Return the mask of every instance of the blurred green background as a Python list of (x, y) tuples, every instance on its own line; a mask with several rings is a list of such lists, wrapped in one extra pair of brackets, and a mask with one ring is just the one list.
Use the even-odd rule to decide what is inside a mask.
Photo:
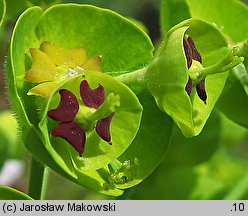
[[(198, 137), (188, 139), (184, 138), (175, 126), (169, 148), (162, 163), (149, 178), (139, 185), (126, 191), (123, 196), (117, 199), (248, 199), (248, 134), (246, 129), (232, 122), (216, 109), (212, 114), (203, 131)], [(155, 45), (161, 39), (159, 20), (159, 0), (80, 0), (74, 1), (60, 0), (46, 0), (42, 1), (36, 0), (28, 1), (22, 0), (18, 0), (13, 3), (13, 0), (7, 0), (7, 6), (6, 17), (0, 31), (0, 120), (0, 185), (3, 180), (4, 167), (10, 159), (16, 159), (20, 164), (19, 168), (20, 172), (19, 176), (9, 177), (9, 185), (22, 191), (27, 192), (31, 159), (31, 155), (24, 149), (17, 126), (17, 122), (9, 110), (11, 110), (7, 97), (7, 91), (5, 87), (5, 78), (4, 65), (12, 29), (19, 15), (27, 8), (34, 5), (39, 5), (45, 9), (53, 4), (70, 2), (91, 4), (102, 7), (111, 9), (125, 16), (135, 20), (143, 24), (152, 40)], [(48, 187), (46, 199), (114, 199), (109, 197), (85, 189), (59, 176), (51, 170), (48, 181)], [(248, 0), (244, 1), (248, 4)]]

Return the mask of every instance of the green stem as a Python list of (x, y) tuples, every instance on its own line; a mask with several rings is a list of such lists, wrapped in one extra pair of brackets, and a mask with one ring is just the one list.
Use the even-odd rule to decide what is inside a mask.
[(44, 200), (46, 199), (47, 191), (47, 187), (49, 175), (49, 169), (46, 165), (45, 168), (43, 176), (43, 181), (41, 194), (41, 198), (39, 199)]
[(130, 72), (125, 73), (121, 75), (114, 77), (121, 82), (123, 82), (125, 84), (131, 84), (135, 83), (143, 86), (145, 85), (145, 81), (144, 76), (147, 70), (147, 67), (143, 67), (145, 68), (141, 68), (141, 69)]
[(45, 194), (45, 189), (46, 183), (47, 177), (46, 179), (47, 172), (45, 172), (45, 166), (43, 165), (39, 162), (33, 157), (32, 159), (30, 176), (29, 183), (29, 193), (28, 191), (29, 196), (36, 200), (40, 200), (40, 199), (44, 198)]
[(248, 179), (248, 172), (238, 183), (231, 191), (231, 192), (227, 194), (224, 198), (226, 200), (238, 200), (243, 198), (246, 193), (247, 195), (248, 189), (248, 183), (247, 185)]

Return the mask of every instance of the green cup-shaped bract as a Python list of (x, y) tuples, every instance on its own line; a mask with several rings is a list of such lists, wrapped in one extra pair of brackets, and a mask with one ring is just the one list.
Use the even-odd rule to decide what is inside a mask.
[(227, 0), (223, 1), (215, 0), (209, 0), (205, 1), (200, 4), (198, 0), (186, 0), (190, 8), (191, 16), (194, 18), (202, 19), (215, 24), (217, 26), (227, 35), (231, 38), (232, 41), (239, 42), (243, 40), (247, 39), (248, 36), (246, 20), (248, 19), (248, 6), (244, 2), (235, 0)]
[[(104, 184), (108, 179), (110, 172), (109, 167), (106, 165), (122, 154), (131, 143), (135, 136), (139, 127), (142, 108), (136, 96), (127, 86), (104, 74), (104, 72), (115, 72), (114, 74), (118, 75), (118, 71), (125, 71), (138, 68), (145, 64), (151, 59), (152, 55), (153, 47), (149, 38), (140, 28), (125, 18), (111, 11), (88, 5), (65, 4), (67, 5), (57, 5), (43, 12), (39, 7), (30, 8), (21, 15), (17, 22), (13, 32), (7, 64), (8, 83), (9, 91), (13, 106), (21, 123), (22, 133), (24, 143), (28, 150), (37, 157), (40, 161), (65, 177), (77, 183), (94, 190), (111, 195), (121, 195), (123, 192), (115, 187), (105, 188)], [(79, 160), (78, 154), (60, 144), (68, 144), (60, 141), (58, 147), (54, 143), (56, 139), (50, 139), (51, 120), (48, 120), (47, 113), (48, 110), (57, 107), (51, 103), (58, 102), (58, 96), (51, 96), (46, 99), (36, 96), (27, 95), (28, 90), (34, 86), (23, 79), (26, 71), (31, 68), (31, 59), (28, 50), (31, 48), (39, 48), (40, 44), (45, 41), (49, 41), (63, 48), (72, 48), (83, 47), (87, 52), (87, 57), (99, 55), (102, 57), (101, 68), (103, 73), (97, 72), (83, 71), (78, 80), (74, 77), (59, 83), (54, 93), (57, 94), (57, 90), (65, 88), (74, 92), (77, 96), (79, 95), (78, 86), (74, 86), (73, 82), (79, 84), (82, 79), (82, 75), (86, 76), (86, 80), (94, 87), (102, 82), (107, 94), (113, 92), (120, 96), (120, 107), (116, 107), (116, 112), (111, 124), (111, 133), (113, 145), (111, 146), (107, 143), (103, 143), (94, 135), (87, 140), (97, 142), (95, 146), (89, 147), (90, 145), (86, 143), (85, 155)], [(116, 144), (119, 140), (120, 146)]]
[(142, 112), (142, 107), (134, 93), (126, 86), (113, 78), (100, 72), (90, 71), (85, 70), (83, 73), (65, 81), (58, 89), (63, 89), (70, 90), (77, 98), (80, 104), (81, 102), (82, 104), (79, 90), (79, 86), (83, 79), (87, 80), (90, 86), (97, 87), (99, 84), (103, 86), (106, 95), (113, 93), (119, 96), (120, 100), (120, 106), (116, 108), (113, 118), (110, 125), (110, 131), (112, 144), (110, 145), (99, 137), (94, 129), (86, 133), (86, 139), (85, 150), (81, 158), (73, 148), (68, 148), (68, 143), (64, 140), (55, 137), (51, 138), (49, 134), (54, 126), (54, 121), (48, 118), (47, 114), (48, 110), (56, 108), (60, 100), (59, 94), (55, 91), (48, 100), (46, 108), (42, 111), (43, 113), (42, 118), (39, 124), (40, 129), (44, 138), (44, 143), (48, 151), (57, 163), (63, 166), (63, 163), (73, 173), (75, 168), (80, 172), (95, 170), (98, 170), (111, 162), (122, 154), (132, 142), (138, 130)]
[(194, 87), (192, 90), (192, 96), (188, 95), (185, 89), (188, 79), (188, 74), (187, 61), (183, 46), (183, 39), (186, 34), (191, 36), (202, 58), (202, 63), (203, 67), (208, 67), (214, 64), (226, 56), (229, 51), (226, 40), (220, 31), (211, 24), (204, 21), (193, 19), (184, 21), (174, 27), (168, 32), (157, 53), (153, 61), (149, 66), (148, 70), (145, 76), (146, 82), (160, 109), (170, 115), (186, 137), (190, 137), (198, 135), (203, 128), (223, 89), (228, 73), (228, 71), (221, 73), (206, 76), (206, 82), (205, 86), (208, 97), (206, 105), (200, 99), (197, 95)]

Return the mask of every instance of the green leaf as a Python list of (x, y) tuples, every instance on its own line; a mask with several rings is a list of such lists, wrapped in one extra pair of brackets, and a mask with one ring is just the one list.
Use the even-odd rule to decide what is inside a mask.
[[(57, 5), (45, 11), (37, 27), (38, 37), (40, 41), (49, 41), (54, 43), (60, 47), (65, 47), (69, 48), (82, 47), (86, 49), (88, 56), (102, 55), (102, 71), (115, 71), (136, 69), (147, 63), (152, 56), (153, 47), (149, 38), (139, 27), (128, 20), (112, 11), (87, 5), (65, 4), (67, 5)], [(60, 17), (60, 21), (58, 22), (58, 17)]]
[(1, 26), (5, 15), (6, 7), (5, 0), (1, 0), (0, 3), (0, 28)]
[(194, 166), (209, 160), (219, 147), (219, 143), (221, 136), (221, 120), (219, 115), (215, 112), (213, 112), (210, 117), (208, 121), (201, 134), (196, 137), (189, 138), (185, 138), (177, 127), (174, 128), (171, 139), (170, 138), (170, 143), (165, 159), (165, 163), (167, 163), (171, 166), (178, 166), (182, 165), (187, 166)]
[(171, 28), (182, 21), (187, 19), (190, 18), (191, 18), (190, 9), (188, 4), (186, 0), (161, 0), (161, 4), (160, 9), (161, 7), (160, 14), (160, 18), (161, 28), (163, 35), (167, 35), (166, 34), (169, 30)]
[(206, 122), (219, 97), (224, 86), (228, 71), (223, 73), (208, 75), (206, 78), (206, 90), (208, 97), (206, 105), (198, 97), (194, 88), (191, 96), (189, 97), (185, 89), (188, 79), (188, 71), (186, 59), (183, 46), (183, 38), (186, 33), (192, 37), (199, 52), (201, 54), (203, 67), (208, 67), (214, 64), (226, 56), (229, 51), (224, 36), (213, 25), (206, 22), (194, 19), (189, 19), (179, 24), (170, 30), (166, 36), (164, 41), (161, 45), (153, 61), (149, 66), (144, 78), (160, 109), (170, 115), (186, 137), (196, 136), (200, 133)]
[[(238, 66), (230, 72), (224, 88), (220, 98), (219, 99), (216, 105), (218, 109), (222, 112), (229, 118), (233, 121), (243, 126), (248, 127), (248, 118), (247, 114), (248, 106), (248, 94), (245, 89), (245, 88), (241, 83), (236, 74), (235, 70), (238, 74), (239, 70), (242, 70), (242, 66)], [(246, 70), (244, 73), (248, 74), (247, 73)]]
[(13, 188), (6, 186), (0, 186), (0, 200), (31, 200), (33, 199), (26, 194)]
[(200, 4), (198, 0), (187, 0), (190, 7), (190, 10), (193, 18), (203, 19), (212, 23), (214, 23), (226, 34), (231, 37), (232, 41), (239, 42), (248, 38), (247, 26), (248, 14), (248, 6), (243, 3), (239, 0), (210, 0), (202, 1)]

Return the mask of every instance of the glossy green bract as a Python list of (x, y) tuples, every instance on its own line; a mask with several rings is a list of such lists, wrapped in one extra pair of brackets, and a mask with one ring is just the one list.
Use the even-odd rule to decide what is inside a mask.
[[(36, 110), (30, 108), (30, 103), (35, 104), (32, 97), (27, 96), (27, 89), (30, 88), (22, 79), (16, 79), (17, 76), (23, 76), (26, 70), (31, 67), (31, 59), (27, 56), (29, 48), (38, 48), (43, 41), (49, 41), (55, 44), (59, 47), (69, 48), (84, 47), (87, 51), (88, 57), (98, 55), (102, 55), (102, 62), (101, 66), (103, 71), (115, 71), (117, 76), (119, 71), (129, 70), (140, 67), (148, 62), (152, 56), (153, 47), (149, 38), (143, 31), (129, 21), (114, 12), (92, 6), (84, 5), (67, 4), (65, 5), (59, 5), (52, 7), (43, 13), (39, 7), (30, 8), (22, 14), (16, 25), (12, 39), (10, 51), (11, 63), (13, 74), (8, 76), (11, 81), (10, 90), (14, 92), (17, 90), (22, 99), (18, 103), (22, 104), (24, 109), (22, 113), (26, 113), (25, 119), (28, 118), (28, 121), (37, 123)], [(62, 17), (58, 23), (57, 16)], [(20, 35), (25, 35), (25, 37), (20, 37)]]
[(197, 19), (201, 19), (213, 23), (217, 27), (233, 41), (236, 42), (240, 42), (248, 38), (247, 28), (248, 10), (248, 6), (240, 0), (208, 0), (200, 2), (197, 0), (162, 0), (161, 11), (161, 22), (163, 33), (165, 34), (173, 24), (177, 24), (178, 22), (191, 17)]
[(169, 30), (171, 28), (182, 21), (187, 19), (190, 18), (191, 18), (190, 9), (188, 4), (186, 0), (161, 0), (160, 20), (161, 26), (162, 31), (163, 35), (167, 35), (166, 34)]
[[(112, 11), (98, 8), (93, 6), (68, 4), (70, 5), (60, 5), (52, 7), (43, 13), (37, 27), (37, 33), (40, 41), (50, 41), (55, 42), (58, 46), (67, 48), (83, 46), (87, 51), (88, 56), (101, 55), (102, 57), (102, 71), (108, 71), (131, 70), (142, 66), (149, 61), (152, 56), (153, 47), (148, 36), (137, 26), (128, 20)], [(57, 17), (60, 17), (60, 22), (57, 22)]]
[[(65, 4), (52, 7), (44, 12), (38, 7), (30, 8), (22, 14), (16, 24), (11, 41), (9, 58), (7, 63), (8, 81), (9, 90), (13, 105), (21, 123), (23, 140), (27, 148), (41, 161), (65, 177), (79, 184), (97, 191), (111, 195), (119, 195), (123, 192), (115, 188), (105, 188), (103, 184), (107, 181), (110, 172), (107, 164), (121, 155), (129, 146), (137, 133), (141, 117), (142, 107), (134, 94), (127, 86), (104, 74), (104, 72), (112, 72), (118, 76), (119, 72), (138, 68), (148, 63), (152, 56), (153, 46), (148, 36), (137, 26), (125, 18), (111, 11), (88, 5)], [(107, 93), (113, 92), (120, 96), (120, 107), (116, 107), (116, 112), (111, 125), (112, 146), (98, 138), (95, 132), (87, 135), (89, 144), (86, 144), (85, 154), (81, 159), (71, 148), (68, 143), (57, 138), (50, 138), (50, 132), (54, 124), (47, 116), (47, 111), (55, 107), (59, 100), (57, 89), (64, 88), (71, 90), (77, 96), (79, 96), (78, 86), (83, 79), (82, 75), (86, 76), (86, 80), (94, 87), (100, 83), (102, 83)], [(32, 60), (28, 51), (31, 48), (38, 48), (43, 41), (49, 41), (60, 47), (70, 49), (80, 47), (86, 48), (88, 58), (98, 55), (102, 56), (101, 68), (103, 73), (99, 72), (83, 71), (79, 77), (73, 77), (58, 84), (53, 96), (47, 99), (36, 96), (28, 96), (27, 91), (34, 86), (23, 79), (26, 71), (31, 68)]]
[(220, 95), (225, 83), (229, 71), (221, 73), (207, 76), (205, 86), (208, 97), (206, 106), (198, 97), (194, 88), (192, 90), (192, 95), (189, 97), (185, 89), (188, 79), (188, 73), (187, 62), (183, 46), (183, 38), (186, 33), (191, 36), (202, 58), (202, 64), (204, 68), (212, 65), (226, 56), (229, 50), (225, 39), (218, 29), (211, 24), (204, 21), (193, 19), (189, 19), (172, 28), (167, 34), (156, 55), (153, 61), (149, 66), (148, 71), (145, 76), (146, 81), (150, 90), (154, 97), (160, 109), (164, 111), (170, 115), (186, 137), (196, 136), (200, 133), (206, 122), (214, 106)]
[(210, 0), (201, 2), (200, 4), (198, 0), (187, 0), (190, 7), (190, 11), (193, 18), (203, 19), (210, 22), (215, 24), (217, 26), (227, 35), (235, 42), (240, 42), (248, 38), (247, 26), (248, 12), (248, 6), (244, 3), (239, 0)]
[(33, 199), (26, 194), (13, 188), (6, 186), (0, 186), (0, 200), (31, 200)]
[(110, 145), (105, 141), (100, 138), (94, 130), (86, 132), (86, 139), (85, 150), (82, 157), (79, 157), (78, 153), (73, 149), (68, 147), (68, 143), (60, 138), (50, 137), (49, 133), (54, 126), (54, 121), (48, 119), (47, 112), (49, 110), (57, 107), (60, 100), (60, 97), (58, 93), (52, 94), (48, 100), (48, 105), (45, 109), (39, 126), (45, 139), (44, 143), (47, 149), (52, 156), (59, 164), (64, 164), (61, 162), (61, 158), (66, 166), (71, 165), (72, 173), (75, 168), (82, 172), (85, 171), (96, 170), (108, 164), (121, 155), (132, 142), (138, 130), (142, 112), (142, 107), (134, 93), (126, 86), (118, 81), (109, 76), (99, 72), (85, 70), (82, 74), (69, 79), (62, 85), (58, 88), (69, 90), (74, 93), (80, 102), (79, 86), (83, 79), (87, 80), (92, 88), (96, 88), (99, 84), (103, 86), (106, 95), (113, 93), (120, 97), (120, 106), (116, 108), (115, 113), (110, 125), (110, 130), (112, 145)]
[(247, 77), (247, 73), (243, 65), (239, 65), (231, 71), (230, 72), (224, 88), (220, 98), (219, 99), (216, 105), (218, 109), (219, 109), (229, 118), (233, 121), (243, 126), (248, 127), (248, 117), (247, 113), (248, 107), (248, 93), (245, 88), (247, 88), (244, 83), (243, 86), (239, 77), (241, 74), (245, 74), (246, 76), (242, 75), (245, 79)]

